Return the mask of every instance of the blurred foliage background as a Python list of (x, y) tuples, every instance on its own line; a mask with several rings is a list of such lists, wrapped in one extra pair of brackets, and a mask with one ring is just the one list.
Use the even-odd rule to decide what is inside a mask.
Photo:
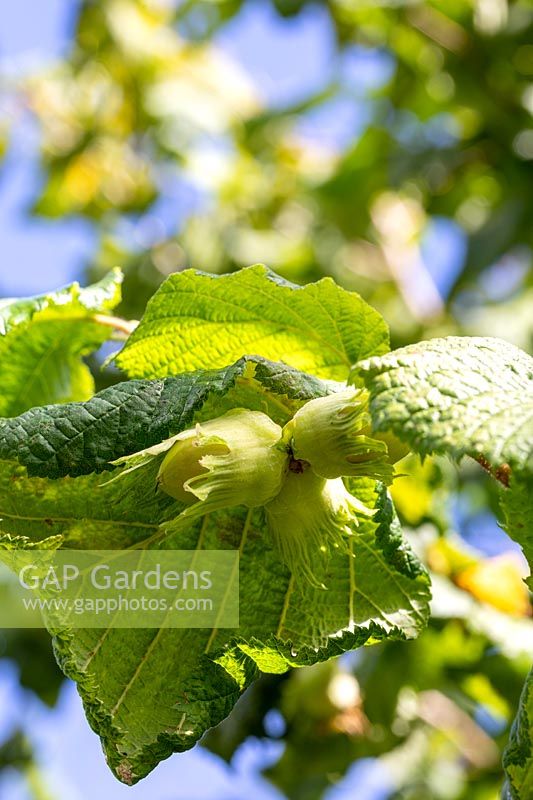
[[(64, 58), (48, 68), (2, 78), (4, 105), (11, 109), (0, 126), (1, 150), (7, 154), (23, 117), (38, 124), (42, 180), (30, 213), (45, 218), (88, 219), (99, 243), (84, 272), (93, 281), (118, 264), (127, 272), (120, 315), (139, 319), (150, 295), (168, 274), (191, 266), (218, 274), (260, 261), (298, 284), (329, 275), (379, 309), (391, 327), (393, 347), (441, 334), (498, 335), (530, 351), (533, 338), (532, 204), (533, 166), (533, 6), (526, 0), (436, 0), (424, 2), (353, 0), (276, 0), (269, 5), (286, 25), (295, 25), (308, 8), (321, 9), (333, 46), (329, 66), (318, 89), (286, 103), (229, 57), (217, 43), (226, 26), (255, 3), (251, 0), (106, 0), (80, 3), (74, 35)], [(444, 461), (406, 457), (393, 492), (407, 535), (434, 575), (434, 618), (424, 635), (414, 643), (377, 645), (332, 662), (281, 676), (264, 676), (243, 698), (228, 720), (207, 735), (202, 745), (231, 763), (251, 736), (274, 745), (264, 776), (289, 800), (391, 797), (409, 800), (497, 800), (502, 784), (501, 756), (533, 651), (533, 633), (521, 555), (498, 527), (496, 491), (474, 462), (457, 469)], [(18, 663), (21, 683), (53, 705), (61, 680), (46, 639), (27, 632), (2, 638), (1, 655)], [(31, 768), (31, 747), (17, 730), (0, 750), (0, 765), (28, 771), (36, 798), (41, 790)], [(93, 361), (100, 386), (121, 376)]]

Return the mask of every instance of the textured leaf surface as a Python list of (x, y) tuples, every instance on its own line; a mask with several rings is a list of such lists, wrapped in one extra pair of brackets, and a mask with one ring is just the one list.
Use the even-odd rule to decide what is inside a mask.
[(18, 417), (0, 421), (0, 458), (10, 459), (16, 451), (19, 463), (27, 467), (29, 474), (55, 478), (60, 476), (85, 474), (111, 468), (110, 462), (141, 449), (152, 446), (193, 424), (193, 419), (208, 419), (220, 415), (237, 404), (263, 411), (276, 421), (284, 423), (306, 401), (326, 393), (328, 389), (320, 380), (283, 365), (256, 358), (243, 357), (233, 365), (218, 371), (199, 371), (165, 379), (149, 381), (125, 381), (102, 391), (85, 403), (58, 404), (31, 409)]
[(2, 390), (0, 394), (0, 416), (14, 416), (31, 407), (46, 403), (87, 399), (95, 389), (89, 368), (82, 362), (81, 357), (95, 350), (110, 337), (113, 329), (94, 320), (96, 314), (109, 312), (119, 302), (121, 276), (117, 270), (98, 284), (82, 289), (75, 283), (61, 290), (45, 295), (0, 304), (0, 372), (2, 376)]
[(533, 671), (531, 671), (526, 681), (520, 701), (519, 710), (512, 729), (509, 743), (504, 754), (504, 766), (507, 778), (504, 795), (509, 800), (527, 800), (533, 796)]
[(482, 456), (496, 469), (504, 463), (515, 469), (533, 471), (533, 359), (521, 350), (501, 340), (475, 337), (450, 337), (431, 340), (396, 350), (382, 357), (372, 358), (357, 365), (355, 374), (361, 374), (371, 393), (371, 409), (374, 425), (378, 430), (391, 429), (420, 454), (438, 453), (449, 455), (456, 459), (468, 454), (475, 458)]
[(344, 290), (328, 278), (301, 288), (285, 281), (258, 264), (230, 275), (216, 276), (189, 270), (170, 276), (150, 301), (141, 323), (117, 357), (117, 363), (131, 377), (154, 378), (196, 369), (224, 367), (248, 352), (285, 363), (323, 378), (345, 380), (352, 363), (367, 356), (386, 352), (388, 348), (388, 329), (381, 316), (356, 294)]
[[(95, 402), (117, 396), (101, 393), (87, 403), (65, 405), (59, 418), (55, 406), (5, 422), (0, 460), (0, 531), (36, 542), (58, 535), (66, 546), (82, 548), (170, 547), (189, 549), (240, 549), (241, 626), (236, 630), (68, 630), (55, 637), (56, 653), (65, 672), (78, 683), (90, 723), (102, 739), (110, 767), (123, 782), (132, 783), (144, 776), (163, 758), (192, 746), (205, 730), (226, 716), (244, 688), (256, 677), (258, 670), (282, 672), (292, 665), (312, 664), (368, 642), (388, 638), (410, 638), (424, 625), (427, 616), (428, 584), (426, 575), (403, 542), (387, 491), (364, 479), (351, 486), (365, 503), (379, 509), (377, 515), (353, 530), (352, 553), (337, 553), (330, 561), (324, 579), (330, 589), (318, 590), (290, 575), (271, 546), (261, 510), (236, 509), (207, 516), (178, 533), (172, 531), (172, 522), (182, 507), (171, 498), (154, 490), (158, 460), (103, 486), (101, 473), (78, 474), (103, 467), (102, 458), (142, 448), (151, 440), (190, 425), (191, 417), (212, 414), (212, 407), (248, 405), (275, 411), (280, 422), (287, 420), (302, 401), (327, 391), (322, 383), (280, 365), (244, 360), (216, 376), (193, 373), (182, 377), (190, 389), (165, 381), (129, 382), (132, 389), (122, 423), (113, 401), (108, 415), (94, 416)], [(62, 449), (58, 432), (78, 428), (83, 419), (86, 445), (52, 459), (52, 451)], [(8, 460), (17, 438), (21, 461), (42, 475), (29, 478), (25, 465)], [(38, 436), (40, 448), (48, 435), (51, 445), (44, 458), (37, 457), (30, 441)], [(43, 476), (47, 469), (51, 475), (72, 475), (53, 479)], [(149, 412), (144, 416), (141, 408), (146, 396)], [(100, 452), (95, 444), (101, 436), (104, 450)]]
[(370, 408), (376, 430), (391, 430), (420, 454), (436, 453), (450, 456), (458, 460), (465, 455), (478, 459), (506, 482), (510, 481), (510, 488), (502, 490), (501, 496), (507, 532), (522, 546), (531, 568), (533, 556), (533, 516), (531, 476), (533, 472), (533, 358), (512, 345), (498, 339), (471, 337), (450, 337), (443, 339), (434, 339), (397, 350), (382, 357), (368, 359), (357, 365), (354, 371), (355, 381), (361, 376), (371, 393)]

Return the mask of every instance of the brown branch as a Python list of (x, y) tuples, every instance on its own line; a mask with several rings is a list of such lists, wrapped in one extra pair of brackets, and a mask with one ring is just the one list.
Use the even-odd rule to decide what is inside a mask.
[(451, 699), (438, 690), (427, 690), (419, 693), (418, 700), (417, 716), (424, 722), (442, 733), (451, 740), (461, 754), (474, 768), (485, 769), (495, 766), (499, 759), (498, 749), (493, 741), (477, 723)]
[(469, 37), (464, 28), (443, 13), (431, 8), (419, 7), (414, 7), (407, 10), (407, 16), (411, 24), (425, 35), (442, 47), (456, 54), (461, 54), (466, 48), (469, 42)]

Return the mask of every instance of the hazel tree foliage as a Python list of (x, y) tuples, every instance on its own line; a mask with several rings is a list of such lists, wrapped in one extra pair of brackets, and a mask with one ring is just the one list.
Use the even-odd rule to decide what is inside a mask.
[[(519, 270), (531, 264), (531, 234), (528, 217), (531, 177), (531, 7), (526, 3), (439, 2), (381, 4), (333, 0), (320, 6), (304, 2), (273, 2), (270, 13), (292, 18), (320, 13), (321, 24), (335, 42), (335, 57), (316, 92), (282, 108), (271, 108), (244, 67), (232, 62), (217, 43), (216, 34), (247, 6), (247, 2), (207, 2), (157, 5), (145, 0), (106, 0), (81, 3), (73, 44), (62, 63), (27, 80), (19, 87), (41, 126), (44, 181), (34, 211), (45, 216), (81, 215), (93, 220), (100, 234), (100, 250), (91, 274), (97, 278), (118, 262), (127, 266), (125, 301), (128, 316), (140, 316), (145, 301), (168, 272), (195, 265), (217, 274), (263, 260), (283, 276), (301, 282), (332, 274), (342, 285), (360, 291), (390, 318), (395, 338), (403, 342), (444, 311), (438, 292), (423, 267), (425, 238), (437, 219), (458, 226), (467, 243), (464, 267), (450, 289), (460, 303), (473, 291), (481, 305), (487, 300), (473, 282), (495, 264), (506, 263)], [(166, 231), (150, 221), (160, 198), (192, 188), (197, 200)], [(118, 222), (130, 213), (147, 215), (147, 235), (134, 245)], [(349, 123), (336, 137), (320, 136), (320, 119), (364, 116), (363, 124)], [(481, 330), (484, 320), (464, 322)]]
[[(189, 748), (230, 714), (234, 705), (246, 709), (260, 675), (282, 675), (292, 668), (315, 666), (331, 701), (309, 713), (342, 735), (356, 736), (336, 768), (342, 775), (352, 758), (369, 753), (360, 737), (372, 728), (351, 680), (350, 721), (337, 719), (345, 702), (333, 687), (344, 679), (325, 666), (331, 658), (364, 646), (412, 640), (423, 634), (429, 619), (430, 577), (421, 557), (433, 570), (434, 617), (468, 619), (467, 632), (458, 637), (451, 625), (444, 649), (428, 640), (443, 662), (417, 684), (417, 719), (468, 733), (480, 750), (474, 758), (465, 739), (456, 752), (474, 770), (494, 771), (500, 781), (500, 748), (446, 692), (447, 659), (469, 647), (464, 669), (481, 669), (487, 651), (497, 646), (505, 657), (500, 668), (521, 670), (532, 654), (529, 604), (516, 570), (508, 563), (488, 563), (437, 537), (410, 547), (389, 491), (399, 439), (419, 454), (439, 453), (457, 461), (471, 455), (499, 482), (508, 532), (530, 557), (530, 517), (522, 496), (530, 485), (533, 442), (527, 407), (533, 376), (530, 357), (502, 341), (448, 337), (388, 352), (386, 322), (358, 296), (325, 279), (305, 287), (289, 283), (260, 265), (224, 277), (188, 270), (170, 277), (148, 305), (144, 317), (116, 356), (125, 378), (88, 399), (56, 397), (54, 377), (41, 385), (44, 403), (0, 420), (0, 548), (5, 552), (23, 549), (239, 550), (240, 627), (233, 629), (172, 629), (77, 628), (68, 623), (51, 625), (55, 654), (62, 671), (77, 684), (89, 723), (100, 737), (112, 774), (128, 785), (143, 779), (161, 760)], [(42, 323), (76, 325), (86, 345), (73, 352), (69, 336), (61, 350), (75, 375), (81, 355), (98, 345), (93, 325), (125, 331), (126, 321), (100, 313), (117, 301), (117, 274), (81, 292), (78, 287), (5, 305), (4, 346), (24, 340), (29, 352), (42, 341)], [(513, 800), (529, 797), (531, 768), (529, 677), (504, 758), (507, 792)], [(405, 721), (377, 752), (386, 763), (402, 763), (402, 748), (417, 742), (402, 706), (402, 687), (412, 663), (407, 659), (400, 668), (387, 713)], [(503, 707), (508, 695), (481, 672), (479, 680), (465, 676), (461, 702)], [(494, 389), (494, 369), (500, 373), (499, 391), (513, 400), (491, 415), (483, 413)], [(291, 796), (297, 796), (280, 760), (270, 778)], [(447, 758), (433, 748), (427, 727), (423, 729), (426, 764)], [(275, 697), (287, 719), (305, 712), (305, 690), (300, 709)], [(322, 792), (331, 764), (326, 747), (316, 791)], [(227, 757), (233, 751), (209, 733), (205, 745)], [(14, 382), (28, 380), (15, 363), (4, 368)], [(300, 744), (309, 745), (318, 733), (304, 727)], [(411, 785), (409, 769), (398, 777), (399, 785)], [(234, 736), (241, 742), (254, 716)], [(240, 710), (223, 731), (239, 725)], [(320, 319), (333, 335), (323, 338)], [(391, 488), (402, 507), (402, 492)], [(514, 710), (505, 704), (508, 722)], [(462, 781), (469, 786), (469, 766)]]

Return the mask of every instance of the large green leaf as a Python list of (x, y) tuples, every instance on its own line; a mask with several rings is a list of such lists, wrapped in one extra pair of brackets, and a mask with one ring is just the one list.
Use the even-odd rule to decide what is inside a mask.
[[(244, 688), (262, 671), (282, 672), (290, 666), (311, 664), (361, 645), (386, 638), (411, 638), (425, 625), (429, 593), (427, 577), (404, 543), (385, 488), (364, 479), (350, 487), (378, 513), (355, 528), (349, 544), (355, 557), (337, 551), (323, 576), (329, 590), (318, 589), (289, 574), (270, 543), (262, 511), (238, 508), (209, 515), (176, 532), (171, 523), (182, 508), (175, 500), (155, 490), (158, 460), (125, 475), (117, 468), (109, 477), (121, 476), (119, 481), (102, 481), (102, 473), (80, 474), (104, 468), (103, 460), (133, 451), (213, 413), (213, 409), (243, 405), (267, 409), (284, 423), (302, 402), (327, 391), (326, 385), (282, 365), (245, 359), (217, 374), (198, 372), (163, 381), (134, 381), (102, 392), (89, 402), (37, 410), (5, 422), (0, 437), (0, 531), (38, 543), (59, 535), (66, 546), (83, 549), (143, 547), (240, 550), (240, 628), (236, 630), (69, 630), (55, 636), (55, 649), (64, 672), (78, 683), (89, 721), (101, 738), (112, 770), (123, 782), (132, 783), (146, 775), (162, 758), (191, 747), (204, 731), (227, 715)], [(26, 467), (11, 460), (18, 440), (20, 460), (41, 476), (29, 477)], [(69, 436), (68, 458), (60, 436)], [(45, 472), (69, 476), (50, 479)], [(84, 444), (76, 447), (77, 435)]]
[(444, 339), (434, 339), (394, 351), (382, 357), (368, 359), (355, 366), (354, 380), (363, 379), (371, 394), (370, 407), (375, 429), (392, 431), (420, 454), (434, 453), (448, 455), (458, 460), (465, 455), (475, 458), (508, 488), (502, 490), (502, 500), (508, 533), (523, 547), (530, 564), (533, 554), (532, 538), (531, 479), (533, 472), (533, 358), (512, 345), (498, 339), (449, 337)]
[(527, 800), (533, 796), (533, 669), (527, 679), (521, 696), (518, 714), (514, 722), (509, 742), (504, 755), (504, 765), (507, 777), (504, 793), (505, 800)]
[(218, 276), (189, 270), (170, 276), (149, 302), (143, 319), (117, 358), (117, 363), (131, 377), (154, 378), (196, 369), (219, 368), (231, 363), (247, 352), (282, 362), (325, 378), (345, 381), (352, 363), (367, 356), (386, 352), (388, 348), (388, 329), (381, 316), (356, 294), (342, 289), (329, 278), (303, 287), (286, 282), (260, 264), (229, 275)]
[(254, 357), (245, 357), (223, 370), (205, 370), (153, 381), (125, 381), (100, 392), (85, 403), (70, 403), (34, 408), (16, 418), (0, 420), (0, 458), (10, 460), (15, 452), (19, 463), (27, 467), (29, 474), (54, 478), (69, 475), (80, 475), (111, 468), (110, 462), (137, 451), (151, 446), (192, 425), (193, 420), (213, 418), (238, 404), (266, 412), (273, 419), (284, 424), (305, 401), (328, 393), (328, 387), (320, 380), (286, 366)]
[(521, 350), (502, 340), (474, 337), (450, 337), (442, 339), (434, 339), (405, 347), (383, 356), (366, 360), (356, 366), (354, 374), (362, 376), (371, 393), (370, 405), (374, 426), (378, 430), (390, 429), (420, 454), (438, 453), (449, 455), (456, 459), (468, 454), (475, 458), (483, 457), (495, 470), (505, 464), (513, 469), (533, 471), (533, 359)]
[(120, 300), (120, 285), (122, 278), (119, 271), (114, 271), (98, 284), (82, 289), (76, 283), (50, 294), (13, 301), (5, 301), (0, 304), (0, 373), (2, 377), (2, 388), (0, 394), (0, 416), (14, 416), (31, 407), (46, 403), (86, 399), (94, 392), (92, 375), (80, 357), (95, 350), (112, 335), (113, 327), (98, 320), (98, 315), (111, 311)]

